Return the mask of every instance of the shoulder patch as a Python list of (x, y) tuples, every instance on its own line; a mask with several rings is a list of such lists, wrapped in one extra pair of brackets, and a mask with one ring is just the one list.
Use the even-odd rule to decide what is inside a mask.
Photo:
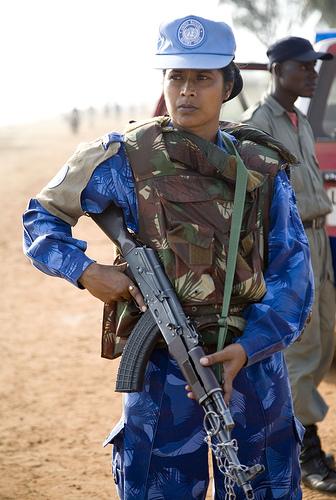
[(74, 225), (83, 213), (81, 202), (81, 194), (88, 183), (94, 170), (102, 163), (113, 156), (116, 155), (120, 147), (120, 142), (112, 141), (105, 151), (102, 142), (102, 137), (92, 142), (81, 144), (73, 155), (69, 158), (67, 162), (50, 182), (36, 195), (36, 199), (50, 212), (55, 216), (60, 218), (69, 224)]
[(69, 165), (66, 164), (61, 168), (55, 176), (51, 179), (47, 185), (47, 188), (54, 188), (58, 186), (62, 183), (66, 176), (69, 170)]

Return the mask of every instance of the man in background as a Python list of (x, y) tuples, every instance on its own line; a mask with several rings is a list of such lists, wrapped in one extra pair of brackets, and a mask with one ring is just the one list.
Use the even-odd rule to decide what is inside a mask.
[(316, 52), (308, 40), (297, 37), (288, 37), (273, 44), (267, 51), (272, 79), (271, 91), (255, 106), (247, 110), (241, 120), (267, 132), (280, 141), (298, 158), (299, 165), (291, 169), (291, 179), (296, 194), (299, 211), (310, 245), (315, 282), (315, 300), (312, 312), (312, 317), (303, 334), (301, 340), (288, 348), (286, 355), (296, 414), (305, 427), (306, 431), (304, 436), (301, 456), (302, 478), (304, 484), (313, 489), (328, 492), (336, 492), (336, 473), (333, 468), (333, 457), (325, 455), (321, 447), (316, 424), (324, 419), (328, 410), (328, 406), (318, 391), (318, 386), (328, 371), (332, 362), (334, 351), (335, 299), (331, 253), (329, 241), (325, 228), (326, 216), (332, 209), (331, 203), (323, 187), (323, 180), (316, 157), (313, 133), (307, 118), (294, 105), (298, 96), (311, 98), (316, 88), (317, 76), (315, 65), (318, 59), (332, 59), (332, 55), (328, 53)]

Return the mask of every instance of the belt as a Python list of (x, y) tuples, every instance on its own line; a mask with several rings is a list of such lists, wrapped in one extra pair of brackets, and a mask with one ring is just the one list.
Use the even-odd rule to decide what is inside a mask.
[(326, 219), (325, 216), (320, 216), (308, 221), (304, 221), (303, 224), (304, 228), (310, 228), (319, 229), (325, 226)]
[[(213, 304), (203, 305), (205, 304), (197, 305), (188, 305), (182, 304), (183, 309), (186, 314), (192, 316), (190, 317), (195, 317), (213, 314), (219, 314), (222, 309), (222, 304)], [(243, 311), (247, 304), (234, 304), (236, 305), (231, 304), (229, 312), (231, 314), (238, 314)]]

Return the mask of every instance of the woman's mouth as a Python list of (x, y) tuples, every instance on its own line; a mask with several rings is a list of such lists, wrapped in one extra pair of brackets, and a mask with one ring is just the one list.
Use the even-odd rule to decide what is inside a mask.
[(177, 109), (180, 111), (185, 112), (192, 112), (197, 110), (198, 108), (195, 106), (191, 104), (180, 104), (182, 105), (178, 105)]

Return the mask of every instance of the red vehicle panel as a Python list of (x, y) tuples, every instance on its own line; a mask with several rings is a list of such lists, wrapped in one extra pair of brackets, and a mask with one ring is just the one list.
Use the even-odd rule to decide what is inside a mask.
[[(327, 219), (328, 233), (332, 238), (336, 237), (336, 57), (332, 61), (319, 61), (318, 67), (319, 71), (319, 78), (317, 88), (313, 98), (308, 102), (308, 107), (304, 105), (303, 100), (299, 101), (299, 107), (302, 102), (302, 110), (306, 112), (311, 125), (313, 129), (316, 140), (316, 153), (323, 175), (327, 192), (333, 204), (333, 213), (329, 215)], [(336, 38), (322, 39), (316, 46), (316, 50), (331, 52), (336, 56)]]

